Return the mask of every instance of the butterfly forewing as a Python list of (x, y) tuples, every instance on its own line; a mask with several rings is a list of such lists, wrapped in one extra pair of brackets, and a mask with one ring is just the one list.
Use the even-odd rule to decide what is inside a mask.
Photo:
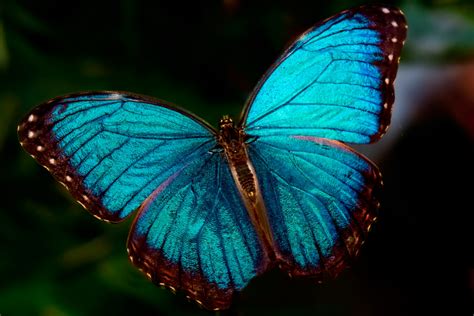
[(47, 168), (71, 193), (81, 204), (97, 217), (109, 221), (120, 221), (137, 208), (172, 172), (205, 143), (215, 142), (213, 134), (210, 129), (193, 118), (170, 108), (164, 103), (129, 94), (114, 92), (92, 92), (57, 98), (43, 104), (34, 109), (23, 119), (18, 128), (19, 139), (22, 145), (39, 163)]
[(345, 11), (311, 28), (292, 44), (268, 71), (255, 89), (244, 112), (242, 123), (248, 134), (254, 136), (281, 135), (308, 135), (354, 143), (368, 143), (378, 140), (389, 125), (392, 105), (394, 101), (394, 83), (401, 50), (406, 36), (406, 21), (400, 10), (389, 6), (364, 6), (356, 9)]

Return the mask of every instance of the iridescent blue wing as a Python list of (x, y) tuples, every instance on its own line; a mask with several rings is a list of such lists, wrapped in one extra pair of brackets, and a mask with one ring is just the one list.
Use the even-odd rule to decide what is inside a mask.
[(206, 154), (204, 159), (191, 161), (168, 177), (147, 200), (141, 207), (129, 235), (128, 246), (130, 258), (151, 280), (160, 285), (175, 289), (184, 290), (189, 297), (210, 310), (227, 308), (230, 304), (234, 292), (243, 289), (253, 277), (263, 272), (268, 264), (268, 258), (261, 245), (235, 184), (223, 153)]
[(262, 137), (249, 144), (249, 154), (256, 171), (274, 237), (277, 255), (281, 267), (292, 275), (300, 276), (307, 275), (323, 278), (336, 276), (349, 263), (351, 258), (356, 255), (376, 215), (379, 203), (376, 194), (381, 185), (381, 178), (376, 166), (347, 146), (339, 142), (310, 136), (283, 136)]
[(222, 153), (217, 151), (214, 131), (193, 116), (159, 101), (131, 94), (112, 92), (96, 92), (68, 96), (51, 100), (30, 112), (21, 123), (18, 131), (21, 144), (38, 162), (44, 166), (95, 216), (108, 221), (120, 221), (141, 205), (129, 236), (128, 249), (131, 261), (157, 283), (185, 291), (188, 296), (210, 309), (229, 307), (234, 292), (243, 288), (253, 277), (266, 269), (268, 260), (245, 209)]
[(406, 21), (400, 10), (387, 6), (364, 6), (359, 8), (342, 12), (310, 29), (291, 45), (262, 78), (252, 95), (245, 110), (241, 124), (251, 136), (282, 135), (308, 135), (354, 143), (367, 143), (375, 141), (382, 136), (389, 124), (394, 95), (393, 83), (395, 79), (400, 54), (406, 35)]
[(23, 120), (18, 127), (20, 143), (40, 164), (44, 166), (70, 191), (74, 198), (93, 214), (103, 220), (116, 222), (122, 220), (138, 207), (159, 185), (192, 157), (196, 151), (216, 146), (213, 130), (194, 117), (160, 101), (127, 93), (113, 92), (93, 92), (60, 97), (49, 101), (33, 109)]
[(401, 49), (406, 35), (406, 21), (398, 9), (386, 6), (364, 6), (359, 8), (342, 12), (310, 29), (297, 40), (270, 69), (258, 85), (249, 102), (243, 116), (242, 125), (252, 140), (249, 144), (249, 154), (257, 174), (274, 236), (277, 256), (283, 269), (294, 275), (331, 276), (337, 275), (357, 253), (376, 215), (379, 203), (376, 193), (381, 185), (381, 176), (374, 165), (341, 142), (368, 143), (380, 138), (389, 124), (391, 108), (394, 100), (393, 82), (395, 78)]

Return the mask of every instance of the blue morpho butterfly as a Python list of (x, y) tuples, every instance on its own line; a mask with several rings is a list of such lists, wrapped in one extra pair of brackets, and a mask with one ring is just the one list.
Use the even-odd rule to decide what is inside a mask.
[(197, 117), (165, 102), (129, 93), (117, 92), (99, 92), (79, 93), (53, 99), (34, 108), (19, 125), (18, 132), (21, 145), (69, 190), (76, 200), (97, 218), (110, 222), (120, 222), (138, 209), (128, 240), (129, 259), (155, 283), (185, 292), (188, 297), (211, 310), (228, 308), (235, 293), (241, 290), (256, 276), (275, 266), (294, 276), (310, 276), (320, 280), (337, 275), (357, 253), (376, 216), (379, 203), (375, 194), (381, 185), (381, 176), (376, 166), (344, 143), (366, 144), (377, 141), (387, 129), (394, 100), (394, 81), (407, 26), (402, 12), (394, 7), (369, 5), (342, 12), (312, 27), (297, 39), (270, 68), (260, 81), (246, 104), (240, 121), (236, 126), (227, 115), (220, 122), (218, 131)]

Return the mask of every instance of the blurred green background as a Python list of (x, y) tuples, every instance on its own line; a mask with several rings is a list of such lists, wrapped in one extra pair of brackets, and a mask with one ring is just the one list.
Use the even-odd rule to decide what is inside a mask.
[[(260, 77), (291, 39), (319, 20), (366, 1), (252, 1), (230, 0), (198, 2), (158, 1), (25, 1), (1, 0), (0, 5), (0, 136), (2, 199), (0, 207), (0, 315), (37, 315), (48, 316), (71, 315), (191, 315), (208, 314), (176, 295), (153, 286), (128, 261), (125, 246), (130, 220), (117, 226), (99, 222), (82, 209), (54, 179), (20, 148), (16, 135), (16, 124), (27, 111), (37, 104), (55, 96), (86, 90), (124, 90), (153, 96), (178, 104), (215, 124), (222, 114), (238, 115), (249, 93)], [(380, 144), (359, 148), (377, 162), (386, 178), (381, 218), (353, 268), (332, 282), (317, 286), (309, 280), (291, 280), (274, 271), (252, 282), (228, 314), (245, 315), (414, 315), (424, 314), (472, 315), (474, 296), (474, 210), (472, 201), (474, 170), (474, 5), (471, 0), (441, 1), (394, 1), (406, 13), (410, 28), (396, 87), (397, 100), (392, 127)]]

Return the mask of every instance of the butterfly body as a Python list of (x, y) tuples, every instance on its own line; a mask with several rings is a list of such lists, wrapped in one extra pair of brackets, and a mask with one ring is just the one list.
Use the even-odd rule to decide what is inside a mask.
[(269, 257), (273, 254), (273, 236), (267, 216), (262, 196), (258, 184), (256, 173), (249, 157), (246, 141), (249, 139), (242, 128), (235, 127), (232, 119), (228, 116), (224, 116), (219, 123), (219, 132), (218, 143), (223, 149), (234, 180), (238, 188), (245, 205), (250, 218), (262, 242), (262, 246)]
[(345, 143), (368, 144), (381, 138), (389, 124), (394, 95), (393, 87), (401, 51), (406, 35), (406, 22), (400, 10), (386, 6), (369, 5), (341, 12), (309, 29), (288, 48), (263, 77), (252, 94), (237, 125), (227, 116), (222, 119), (217, 130), (196, 116), (166, 102), (132, 93), (111, 91), (85, 92), (55, 98), (40, 105), (27, 114), (18, 127), (19, 140), (24, 149), (68, 189), (74, 198), (97, 218), (110, 222), (120, 222), (137, 210), (127, 242), (130, 261), (156, 284), (184, 292), (191, 299), (211, 310), (228, 309), (235, 294), (244, 289), (252, 279), (276, 265), (290, 275), (311, 277), (319, 281), (338, 275), (358, 253), (377, 215), (382, 179), (377, 167)]

